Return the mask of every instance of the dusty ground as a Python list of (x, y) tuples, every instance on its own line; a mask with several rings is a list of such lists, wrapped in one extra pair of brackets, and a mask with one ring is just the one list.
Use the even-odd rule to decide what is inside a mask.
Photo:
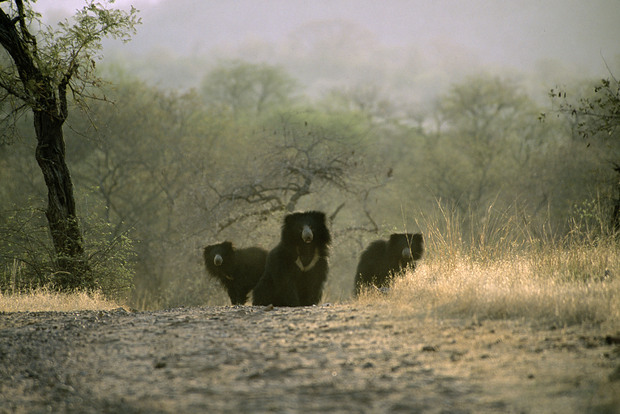
[(385, 306), (347, 304), (304, 308), (212, 307), (150, 312), (111, 311), (20, 313), (0, 314), (0, 412), (70, 412), (151, 413), (287, 412), (355, 413), (368, 412), (491, 413), (620, 413), (620, 330), (607, 331), (594, 327), (531, 326), (528, 322), (443, 320), (409, 312), (387, 310)]

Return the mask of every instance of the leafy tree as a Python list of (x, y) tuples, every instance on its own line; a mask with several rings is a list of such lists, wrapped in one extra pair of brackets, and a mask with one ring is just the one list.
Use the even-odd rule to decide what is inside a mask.
[(292, 99), (297, 87), (296, 81), (292, 78), (281, 68), (265, 64), (256, 64), (240, 61), (232, 61), (220, 65), (208, 73), (203, 82), (202, 90), (208, 103), (218, 108), (231, 111), (235, 117), (245, 114), (260, 116), (269, 110), (288, 104)]
[(374, 117), (379, 119), (389, 117), (394, 111), (393, 105), (377, 85), (371, 84), (360, 84), (353, 87), (332, 88), (328, 93), (326, 101), (328, 108), (339, 110), (364, 113), (370, 120)]
[(476, 209), (481, 208), (495, 198), (504, 185), (516, 182), (515, 177), (521, 177), (540, 144), (536, 127), (535, 106), (525, 94), (519, 91), (518, 85), (499, 78), (489, 78), (479, 76), (455, 85), (440, 100), (438, 106), (438, 115), (441, 123), (436, 136), (429, 139), (434, 140), (431, 150), (439, 167), (431, 179), (437, 186), (437, 196), (457, 206), (464, 212), (471, 208)]
[[(247, 172), (238, 166), (239, 173), (238, 181), (228, 178), (225, 182), (209, 183), (209, 187), (216, 196), (213, 205), (209, 206), (209, 210), (230, 212), (228, 218), (218, 223), (217, 233), (232, 225), (252, 217), (266, 217), (275, 212), (285, 211), (290, 212), (299, 207), (300, 201), (318, 191), (333, 188), (351, 195), (359, 190), (360, 158), (355, 149), (359, 148), (359, 138), (356, 133), (329, 119), (317, 119), (316, 115), (306, 113), (303, 120), (298, 118), (293, 114), (283, 114), (278, 119), (266, 124), (274, 128), (265, 128), (263, 133), (258, 135), (266, 148), (258, 150), (260, 155), (256, 157), (257, 147), (252, 147), (253, 156), (249, 157), (246, 163)], [(235, 212), (234, 206), (241, 207), (241, 211)]]
[(220, 128), (221, 120), (208, 115), (200, 98), (192, 93), (182, 95), (164, 91), (133, 78), (115, 82), (115, 88), (104, 88), (105, 95), (116, 101), (115, 106), (99, 100), (90, 104), (89, 117), (70, 117), (71, 130), (67, 131), (67, 141), (70, 158), (79, 160), (73, 168), (78, 194), (89, 192), (89, 209), (94, 209), (108, 224), (114, 238), (127, 234), (135, 241), (136, 262), (135, 289), (132, 295), (135, 305), (147, 296), (150, 302), (160, 300), (172, 270), (177, 271), (182, 265), (174, 261), (189, 250), (180, 242), (202, 227), (204, 222), (185, 224), (191, 214), (182, 206), (203, 174), (209, 176), (212, 172), (209, 166), (215, 138), (224, 135), (224, 141), (230, 140), (229, 134)]
[(561, 99), (560, 106), (560, 110), (576, 118), (577, 122), (578, 131), (583, 138), (587, 139), (599, 137), (608, 137), (616, 141), (620, 136), (620, 82), (612, 76), (610, 78), (602, 79), (593, 86), (591, 95), (578, 98), (578, 103), (572, 103), (568, 100), (566, 91), (553, 89), (549, 92), (552, 97)]
[(616, 174), (615, 190), (617, 196), (612, 200), (613, 208), (610, 223), (613, 230), (616, 234), (620, 234), (620, 82), (611, 74), (609, 78), (602, 79), (591, 86), (590, 93), (578, 98), (576, 102), (570, 99), (565, 90), (556, 88), (550, 91), (550, 95), (554, 100), (559, 101), (559, 111), (569, 117), (574, 123), (577, 133), (585, 140), (588, 147), (593, 145), (601, 147), (602, 155), (611, 165)]
[[(55, 251), (59, 276), (56, 282), (59, 288), (67, 290), (83, 286), (89, 267), (84, 255), (83, 239), (78, 220), (71, 176), (65, 158), (65, 142), (63, 132), (63, 125), (68, 115), (68, 92), (79, 103), (91, 95), (91, 87), (99, 85), (99, 80), (95, 74), (95, 62), (102, 47), (103, 38), (109, 36), (127, 41), (138, 23), (137, 10), (132, 7), (129, 13), (109, 7), (114, 0), (107, 0), (102, 3), (90, 1), (73, 17), (73, 22), (66, 20), (58, 25), (57, 29), (45, 26), (32, 7), (34, 0), (2, 0), (0, 11), (0, 43), (8, 56), (9, 65), (3, 66), (0, 75), (0, 99), (4, 102), (9, 102), (14, 115), (26, 110), (32, 111), (37, 142), (35, 157), (42, 172), (48, 191), (48, 203), (46, 215)], [(42, 28), (37, 34), (31, 31), (36, 27)]]

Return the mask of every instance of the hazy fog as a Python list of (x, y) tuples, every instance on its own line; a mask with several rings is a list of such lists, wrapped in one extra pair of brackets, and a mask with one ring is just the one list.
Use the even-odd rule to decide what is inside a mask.
[[(386, 47), (416, 46), (431, 53), (437, 44), (449, 45), (485, 64), (531, 68), (539, 59), (554, 59), (599, 72), (604, 69), (602, 56), (609, 60), (620, 53), (620, 3), (616, 0), (598, 0), (586, 2), (578, 0), (520, 0), (516, 1), (472, 0), (407, 1), (403, 0), (374, 1), (370, 0), (319, 0), (315, 1), (273, 0), (262, 1), (252, 0), (221, 1), (217, 0), (120, 0), (115, 3), (121, 8), (133, 3), (141, 12), (143, 23), (133, 41), (127, 48), (133, 52), (147, 52), (153, 48), (170, 50), (177, 54), (190, 55), (225, 48), (234, 50), (250, 42), (283, 43), (304, 26), (330, 20), (342, 20), (358, 26), (360, 30), (367, 30), (370, 39)], [(55, 14), (61, 6), (70, 12), (84, 3), (77, 0), (38, 0), (37, 9)]]

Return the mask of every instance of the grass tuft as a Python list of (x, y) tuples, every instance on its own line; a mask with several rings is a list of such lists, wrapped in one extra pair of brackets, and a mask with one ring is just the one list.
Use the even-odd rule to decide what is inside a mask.
[(524, 319), (563, 326), (584, 323), (602, 324), (620, 321), (620, 279), (577, 280), (559, 268), (548, 268), (545, 273), (536, 255), (516, 257), (486, 264), (475, 263), (467, 258), (457, 259), (457, 263), (446, 271), (440, 262), (423, 263), (415, 272), (408, 272), (396, 282), (388, 297), (399, 306), (417, 308), (439, 316), (460, 316), (479, 320), (490, 319)]
[(87, 292), (63, 293), (55, 292), (44, 288), (34, 290), (28, 294), (21, 293), (11, 294), (0, 294), (0, 312), (26, 312), (59, 311), (63, 312), (89, 310), (111, 310), (121, 307), (117, 304), (107, 299), (99, 292), (85, 293)]
[(370, 291), (363, 294), (359, 299), (362, 303), (387, 301), (392, 308), (422, 312), (435, 316), (471, 318), (475, 320), (494, 319), (521, 319), (559, 326), (579, 324), (617, 325), (620, 319), (620, 245), (613, 235), (596, 234), (574, 231), (559, 241), (549, 236), (534, 238), (534, 234), (540, 235), (541, 231), (534, 231), (506, 212), (496, 213), (491, 208), (478, 224), (470, 220), (466, 226), (463, 219), (443, 208), (439, 208), (437, 217), (423, 216), (419, 225), (424, 233), (427, 247), (426, 255), (414, 272), (408, 271), (401, 277), (397, 277), (393, 287), (388, 294)]

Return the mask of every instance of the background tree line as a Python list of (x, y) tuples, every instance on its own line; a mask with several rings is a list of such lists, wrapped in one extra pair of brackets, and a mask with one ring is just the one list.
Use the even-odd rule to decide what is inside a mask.
[[(371, 240), (394, 231), (423, 230), (420, 216), (446, 210), (463, 219), (463, 233), (474, 234), (493, 210), (514, 212), (529, 232), (542, 240), (560, 239), (575, 228), (575, 221), (598, 233), (612, 232), (618, 187), (617, 165), (620, 147), (617, 128), (593, 128), (602, 121), (586, 111), (606, 91), (618, 98), (618, 84), (612, 77), (607, 84), (585, 79), (581, 83), (564, 87), (561, 94), (554, 88), (546, 105), (529, 96), (519, 81), (482, 73), (451, 85), (447, 92), (425, 106), (393, 98), (378, 85), (367, 84), (329, 89), (317, 97), (308, 95), (296, 77), (278, 66), (227, 60), (205, 73), (201, 85), (181, 93), (152, 86), (130, 76), (119, 63), (99, 69), (110, 82), (102, 88), (107, 100), (90, 100), (87, 111), (70, 111), (65, 130), (67, 157), (74, 180), (79, 216), (84, 228), (85, 249), (90, 261), (100, 264), (103, 291), (128, 298), (132, 305), (140, 308), (227, 302), (226, 294), (205, 275), (199, 249), (210, 242), (228, 239), (240, 246), (260, 245), (268, 249), (276, 245), (281, 217), (288, 211), (310, 208), (324, 210), (331, 218), (334, 246), (326, 300), (346, 299), (351, 295), (354, 269), (360, 251)], [(3, 290), (48, 283), (51, 247), (40, 210), (44, 208), (45, 185), (33, 159), (32, 121), (27, 114), (15, 122), (15, 139), (5, 140), (0, 147), (0, 247)], [(607, 109), (613, 102), (598, 102)]]

